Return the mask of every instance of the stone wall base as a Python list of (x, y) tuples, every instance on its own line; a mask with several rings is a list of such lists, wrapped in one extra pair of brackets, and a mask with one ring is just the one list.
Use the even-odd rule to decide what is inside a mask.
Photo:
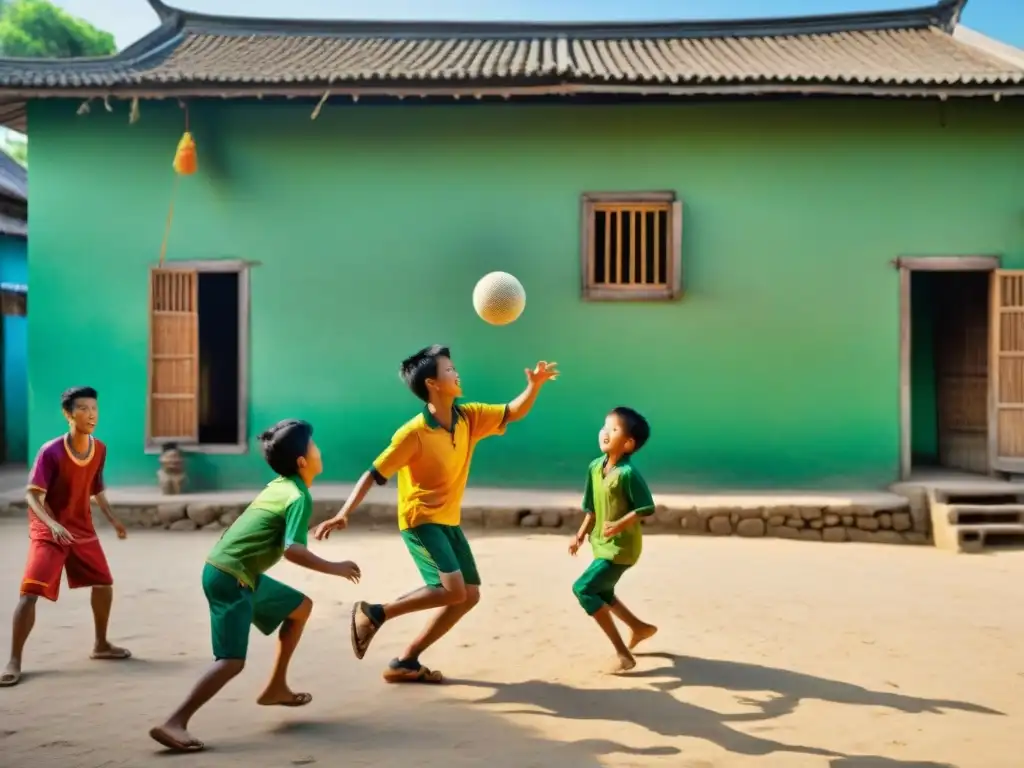
[[(927, 518), (911, 505), (900, 509), (878, 509), (848, 505), (831, 507), (811, 506), (783, 506), (670, 509), (660, 506), (652, 516), (644, 519), (645, 529), (652, 533), (759, 538), (765, 537), (824, 542), (861, 542), (922, 545), (931, 543)], [(246, 504), (215, 504), (198, 502), (139, 505), (113, 504), (117, 514), (127, 527), (178, 531), (227, 528), (244, 511)], [(463, 510), (463, 528), (495, 531), (554, 532), (568, 533), (578, 528), (583, 518), (580, 510), (559, 508), (514, 509), (469, 507)], [(397, 511), (395, 505), (367, 504), (361, 507), (350, 521), (353, 528), (390, 530), (395, 528)], [(332, 516), (341, 505), (336, 501), (315, 501), (312, 522), (318, 523)], [(4, 517), (24, 517), (27, 506), (22, 502), (10, 505), (0, 512)], [(94, 514), (98, 524), (106, 523), (97, 509)]]

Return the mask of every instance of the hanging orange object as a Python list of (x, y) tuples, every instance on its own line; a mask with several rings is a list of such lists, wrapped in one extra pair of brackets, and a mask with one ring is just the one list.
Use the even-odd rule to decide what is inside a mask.
[(173, 163), (174, 170), (181, 175), (191, 175), (196, 173), (198, 165), (197, 160), (196, 146), (192, 134), (186, 130), (183, 135), (178, 144)]

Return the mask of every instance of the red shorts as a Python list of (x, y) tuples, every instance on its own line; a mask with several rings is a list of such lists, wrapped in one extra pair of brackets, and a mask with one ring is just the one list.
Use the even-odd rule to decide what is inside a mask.
[(27, 563), (21, 587), (21, 594), (40, 596), (56, 602), (59, 592), (62, 570), (66, 571), (68, 586), (73, 589), (87, 587), (112, 585), (113, 581), (105, 555), (98, 539), (64, 545), (48, 540), (32, 539), (30, 543)]

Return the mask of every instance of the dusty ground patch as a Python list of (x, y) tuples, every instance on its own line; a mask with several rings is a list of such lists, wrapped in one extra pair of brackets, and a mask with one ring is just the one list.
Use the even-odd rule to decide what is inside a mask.
[[(380, 668), (419, 626), (415, 616), (388, 625), (363, 662), (354, 661), (347, 640), (347, 604), (354, 598), (385, 599), (416, 585), (416, 573), (396, 534), (347, 534), (322, 545), (328, 556), (353, 556), (366, 574), (358, 587), (283, 565), (274, 574), (306, 590), (317, 606), (293, 667), (293, 685), (316, 696), (304, 711), (264, 710), (253, 703), (270, 667), (274, 642), (254, 633), (249, 665), (242, 677), (194, 719), (194, 732), (214, 748), (205, 755), (170, 758), (166, 765), (274, 767), (294, 765), (543, 767), (664, 766), (674, 768), (1008, 768), (1019, 766), (1024, 743), (1023, 553), (960, 558), (929, 549), (846, 544), (828, 547), (787, 541), (649, 537), (641, 564), (623, 580), (621, 595), (637, 613), (662, 627), (632, 677), (617, 678), (598, 674), (608, 655), (603, 639), (573, 601), (569, 586), (587, 560), (567, 557), (563, 537), (515, 535), (474, 540), (485, 584), (483, 603), (425, 660), (458, 680), (441, 688), (393, 688), (379, 681)], [(91, 627), (87, 593), (65, 591), (58, 605), (41, 605), (21, 687), (0, 691), (0, 748), (5, 768), (52, 766), (90, 768), (163, 764), (145, 731), (174, 705), (209, 659), (208, 623), (199, 581), (202, 561), (216, 536), (204, 532), (180, 534), (135, 532), (122, 543), (102, 533), (118, 585), (111, 639), (131, 647), (137, 658), (125, 664), (89, 662)], [(0, 628), (4, 650), (26, 548), (23, 523), (0, 523)]]

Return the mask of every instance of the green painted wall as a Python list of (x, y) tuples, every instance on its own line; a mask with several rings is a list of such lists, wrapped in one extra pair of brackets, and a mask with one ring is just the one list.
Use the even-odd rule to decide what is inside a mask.
[[(451, 343), (469, 396), (502, 401), (521, 390), (524, 366), (540, 358), (558, 361), (565, 375), (545, 393), (531, 418), (478, 450), (474, 483), (579, 487), (606, 408), (627, 402), (650, 416), (654, 434), (641, 462), (657, 486), (879, 486), (895, 477), (898, 451), (897, 274), (888, 261), (899, 253), (1004, 253), (1008, 265), (1024, 266), (1024, 106), (1014, 103), (796, 102), (598, 107), (556, 105), (330, 106), (312, 122), (312, 104), (245, 104), (217, 101), (191, 110), (202, 172), (182, 183), (169, 253), (173, 259), (236, 257), (260, 261), (252, 276), (251, 420), (255, 428), (289, 415), (314, 421), (331, 480), (354, 479), (417, 405), (396, 379), (399, 358), (429, 341)], [(152, 483), (157, 459), (142, 453), (145, 398), (147, 268), (157, 259), (172, 182), (170, 163), (183, 121), (176, 105), (143, 103), (140, 123), (130, 126), (126, 104), (76, 117), (77, 102), (35, 102), (29, 110), (33, 148), (30, 359), (32, 448), (62, 428), (58, 393), (71, 382), (90, 382), (101, 391), (111, 483)], [(582, 190), (667, 189), (685, 197), (685, 301), (664, 305), (580, 303), (578, 199)], [(472, 312), (470, 296), (475, 279), (494, 268), (514, 272), (527, 286), (529, 305), (521, 321), (504, 329), (485, 326)], [(190, 468), (203, 484), (249, 485), (268, 476), (257, 455), (196, 457)]]

